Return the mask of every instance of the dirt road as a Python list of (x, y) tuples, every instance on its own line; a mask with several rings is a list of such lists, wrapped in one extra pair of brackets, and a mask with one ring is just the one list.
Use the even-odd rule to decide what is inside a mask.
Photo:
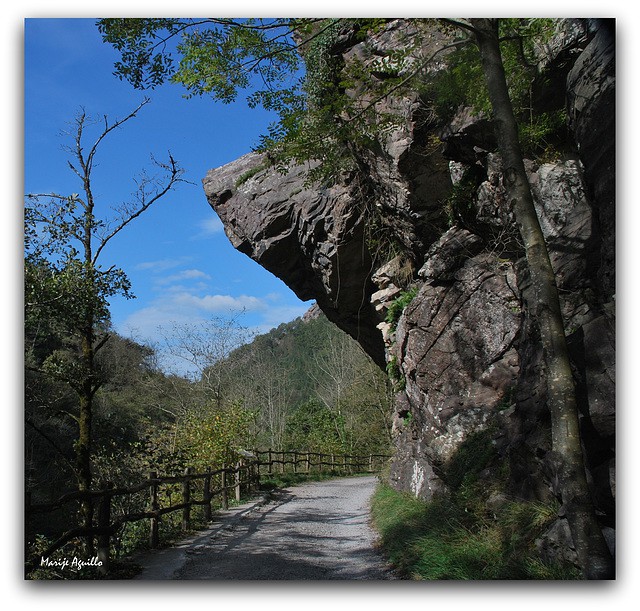
[(395, 579), (392, 573), (374, 547), (375, 534), (369, 525), (369, 504), (376, 482), (375, 477), (353, 477), (310, 483), (275, 492), (264, 504), (250, 504), (224, 517), (220, 525), (176, 549), (161, 554), (149, 563), (138, 579), (227, 580), (381, 580)]

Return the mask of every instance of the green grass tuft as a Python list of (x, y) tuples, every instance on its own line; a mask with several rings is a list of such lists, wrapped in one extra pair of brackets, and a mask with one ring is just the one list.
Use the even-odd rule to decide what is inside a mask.
[(526, 503), (521, 501), (509, 503), (495, 519), (461, 507), (454, 499), (442, 497), (426, 503), (381, 483), (375, 494), (372, 503), (373, 522), (379, 534), (382, 550), (401, 575), (414, 580), (488, 580), (541, 579), (545, 580), (580, 579), (579, 574), (573, 567), (553, 566), (545, 563), (536, 554), (534, 540), (556, 515), (555, 510), (539, 503)]

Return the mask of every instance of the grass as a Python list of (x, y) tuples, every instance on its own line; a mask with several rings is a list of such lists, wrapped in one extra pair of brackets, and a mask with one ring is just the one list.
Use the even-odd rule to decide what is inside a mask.
[(236, 188), (240, 186), (259, 173), (266, 169), (269, 165), (268, 163), (264, 163), (250, 169), (242, 174), (238, 177), (235, 183)]
[(572, 567), (550, 565), (542, 561), (536, 553), (534, 541), (556, 515), (554, 508), (537, 503), (514, 501), (507, 504), (494, 519), (477, 509), (483, 504), (477, 502), (471, 511), (456, 500), (455, 495), (426, 502), (395, 490), (383, 483), (379, 485), (372, 502), (373, 523), (379, 534), (382, 551), (403, 577), (416, 580), (555, 580), (580, 579), (579, 573)]

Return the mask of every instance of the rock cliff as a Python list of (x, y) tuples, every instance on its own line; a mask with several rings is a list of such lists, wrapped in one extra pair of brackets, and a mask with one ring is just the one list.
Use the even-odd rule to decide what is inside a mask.
[[(527, 317), (527, 303), (531, 298), (525, 261), (502, 184), (501, 167), (489, 120), (463, 108), (446, 124), (434, 116), (426, 99), (417, 96), (388, 101), (388, 109), (403, 116), (403, 123), (380, 139), (378, 151), (363, 155), (365, 171), (327, 189), (305, 185), (305, 168), (297, 167), (284, 176), (274, 171), (262, 155), (252, 154), (208, 173), (203, 183), (208, 200), (223, 222), (232, 245), (284, 280), (302, 300), (314, 299), (327, 317), (357, 340), (377, 364), (388, 369), (398, 391), (394, 419), (396, 451), (389, 478), (394, 485), (425, 499), (452, 485), (446, 469), (459, 449), (481, 433), (505, 466), (508, 494), (544, 500), (556, 493), (549, 463), (549, 418), (545, 401), (544, 369), (535, 321)], [(614, 527), (615, 467), (615, 40), (610, 21), (566, 20), (540, 56), (534, 99), (540, 110), (566, 108), (569, 134), (555, 159), (526, 161), (537, 210), (547, 240), (560, 291), (580, 403), (583, 437), (593, 491), (605, 526)], [(411, 21), (395, 20), (371, 40), (340, 48), (344, 61), (392, 48), (412, 27)], [(396, 322), (386, 318), (395, 300), (411, 289), (415, 295)], [(424, 45), (439, 45), (441, 34), (434, 33)], [(444, 59), (432, 70), (447, 70)]]

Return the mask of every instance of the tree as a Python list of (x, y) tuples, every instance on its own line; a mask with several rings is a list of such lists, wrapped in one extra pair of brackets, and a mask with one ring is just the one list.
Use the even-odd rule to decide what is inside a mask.
[[(236, 381), (237, 388), (233, 390), (235, 396), (243, 396), (243, 404), (255, 412), (258, 420), (257, 424), (260, 435), (259, 440), (267, 447), (282, 451), (288, 410), (294, 393), (294, 389), (291, 383), (292, 370), (287, 365), (282, 355), (278, 355), (272, 346), (266, 346), (263, 350), (248, 354), (248, 359), (242, 365), (244, 370), (251, 372), (251, 382), (247, 383), (246, 377)], [(227, 362), (233, 368), (233, 358)]]
[(552, 421), (552, 448), (555, 455), (560, 489), (580, 565), (586, 577), (590, 579), (612, 578), (614, 573), (612, 559), (596, 517), (587, 481), (582, 448), (576, 392), (566, 340), (562, 315), (555, 278), (544, 236), (536, 213), (518, 138), (518, 127), (510, 97), (501, 54), (497, 19), (470, 19), (470, 26), (477, 42), (492, 108), (494, 127), (503, 164), (503, 175), (509, 198), (523, 242), (534, 294), (534, 299), (529, 308), (539, 327), (546, 367), (547, 401)]
[(251, 332), (239, 323), (244, 311), (231, 312), (229, 316), (216, 316), (198, 323), (175, 324), (170, 334), (165, 339), (167, 353), (189, 368), (189, 373), (194, 379), (194, 383), (199, 389), (203, 402), (208, 404), (212, 402), (220, 409), (227, 398), (225, 394), (228, 389), (228, 380), (233, 374), (232, 368), (228, 366), (228, 358), (234, 350), (251, 339)]
[[(49, 319), (58, 325), (65, 343), (34, 362), (26, 361), (32, 371), (66, 384), (74, 391), (77, 402), (76, 409), (67, 413), (77, 427), (75, 446), (75, 473), (79, 492), (90, 490), (92, 482), (92, 421), (95, 396), (105, 381), (96, 358), (109, 339), (108, 324), (108, 298), (119, 294), (131, 299), (130, 283), (124, 272), (114, 266), (103, 269), (101, 256), (106, 246), (122, 231), (151, 206), (166, 195), (179, 183), (183, 172), (171, 155), (166, 163), (154, 162), (162, 174), (158, 176), (142, 175), (136, 182), (136, 189), (131, 200), (117, 207), (113, 218), (103, 220), (98, 217), (98, 207), (93, 188), (93, 171), (100, 146), (109, 135), (134, 117), (150, 101), (146, 98), (138, 107), (122, 119), (110, 122), (106, 116), (102, 119), (100, 133), (92, 145), (86, 145), (90, 120), (84, 109), (76, 117), (71, 135), (74, 143), (67, 148), (70, 155), (69, 167), (79, 180), (82, 194), (61, 195), (55, 193), (27, 195), (25, 206), (25, 316), (27, 330), (37, 328), (40, 320)], [(93, 509), (90, 497), (85, 497), (80, 508), (81, 526), (88, 528), (92, 525)], [(90, 536), (87, 540), (88, 551), (93, 550)]]
[[(396, 54), (381, 58), (370, 67), (356, 61), (351, 72), (341, 72), (342, 66), (331, 65), (330, 48), (351, 35), (356, 40), (368, 31), (379, 29), (385, 20), (291, 20), (287, 23), (216, 21), (216, 27), (223, 29), (222, 40), (241, 45), (230, 52), (224, 45), (201, 47), (202, 84), (213, 70), (223, 69), (216, 78), (228, 78), (229, 88), (201, 87), (201, 91), (228, 102), (236, 97), (237, 85), (250, 86), (250, 80), (238, 81), (237, 71), (245, 68), (251, 71), (298, 49), (303, 50), (307, 68), (306, 76), (293, 87), (278, 89), (286, 63), (281, 63), (272, 80), (268, 71), (259, 72), (267, 87), (249, 97), (253, 103), (260, 102), (280, 113), (280, 122), (262, 142), (289, 160), (319, 160), (321, 171), (340, 171), (342, 159), (348, 158), (358, 165), (357, 148), (375, 140), (382, 122), (393, 119), (378, 112), (377, 104), (395, 93), (416, 90), (423, 73), (436, 56), (454, 49), (477, 47), (504, 169), (505, 183), (523, 242), (526, 258), (536, 297), (530, 305), (532, 314), (539, 326), (547, 372), (548, 404), (552, 419), (552, 443), (557, 462), (560, 493), (566, 510), (582, 570), (586, 578), (607, 578), (613, 575), (613, 562), (597, 522), (587, 483), (582, 453), (577, 403), (555, 279), (547, 247), (539, 224), (525, 170), (512, 99), (506, 79), (497, 19), (439, 20), (442, 27), (453, 27), (458, 33), (450, 44), (442, 45), (430, 56), (407, 63), (408, 51), (420, 44), (419, 36)], [(150, 69), (150, 79), (159, 75), (160, 56), (151, 61), (150, 49), (158, 49), (165, 38), (154, 36), (167, 25), (159, 20), (138, 20), (128, 28), (124, 21), (102, 20), (99, 25), (107, 40), (123, 51), (123, 62), (118, 67), (119, 74), (137, 86), (144, 85), (143, 73)], [(286, 52), (276, 46), (266, 46), (264, 37), (259, 45), (248, 48), (233, 32), (243, 32), (244, 27), (257, 28), (262, 37), (272, 27), (286, 28), (286, 33), (273, 34), (276, 41), (286, 41)], [(185, 81), (197, 66), (189, 62), (171, 75), (174, 81)], [(192, 36), (179, 51), (185, 52), (184, 57), (193, 57), (195, 52), (191, 45), (198, 42), (198, 36)], [(357, 95), (347, 95), (348, 90), (358, 81)], [(512, 38), (521, 42), (523, 37), (515, 31)], [(180, 31), (174, 23), (171, 36)], [(380, 78), (371, 75), (375, 68)], [(125, 30), (134, 35), (125, 38)], [(180, 27), (191, 27), (183, 22)]]

